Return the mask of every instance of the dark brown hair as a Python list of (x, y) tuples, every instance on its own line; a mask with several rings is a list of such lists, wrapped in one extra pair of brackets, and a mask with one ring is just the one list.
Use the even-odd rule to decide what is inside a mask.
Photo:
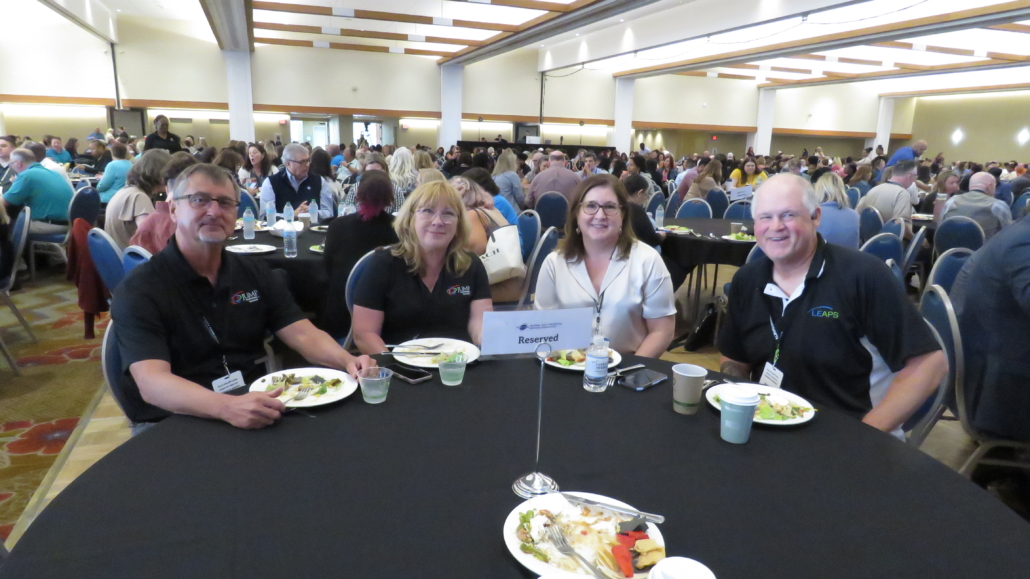
[(615, 259), (623, 259), (627, 258), (636, 239), (632, 228), (628, 194), (622, 182), (617, 178), (609, 174), (597, 174), (589, 177), (581, 182), (573, 192), (570, 206), (565, 227), (565, 237), (560, 247), (559, 251), (569, 263), (579, 263), (586, 255), (583, 239), (578, 227), (578, 217), (584, 197), (593, 189), (599, 187), (606, 187), (611, 188), (617, 197), (622, 218), (620, 233), (616, 245)]
[(199, 163), (196, 159), (186, 151), (179, 151), (171, 155), (171, 159), (167, 162), (162, 171), (162, 178), (171, 188), (171, 184), (187, 167)]
[(224, 168), (229, 171), (230, 171), (234, 176), (244, 160), (234, 148), (226, 148), (222, 149), (214, 160), (213, 164)]
[(258, 143), (253, 143), (248, 148), (248, 154), (244, 155), (242, 168), (249, 172), (254, 170), (254, 169), (249, 156), (249, 148), (255, 148), (261, 153), (262, 159), (259, 163), (260, 174), (264, 177), (268, 177), (270, 175), (271, 167), (269, 158), (263, 146)]
[(359, 183), (355, 199), (360, 206), (359, 213), (363, 221), (369, 221), (394, 203), (394, 188), (388, 173), (380, 170), (369, 170), (364, 172)]

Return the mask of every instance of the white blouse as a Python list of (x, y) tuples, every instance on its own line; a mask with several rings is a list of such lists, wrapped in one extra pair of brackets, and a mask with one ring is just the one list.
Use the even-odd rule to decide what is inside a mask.
[(612, 260), (602, 282), (600, 295), (593, 287), (584, 260), (577, 263), (570, 263), (558, 252), (551, 253), (543, 263), (535, 291), (535, 308), (539, 310), (589, 307), (594, 308), (601, 303), (600, 324), (601, 334), (610, 341), (610, 347), (621, 353), (634, 353), (648, 334), (645, 320), (660, 318), (675, 314), (674, 291), (669, 273), (657, 251), (638, 240), (634, 244), (627, 259)]

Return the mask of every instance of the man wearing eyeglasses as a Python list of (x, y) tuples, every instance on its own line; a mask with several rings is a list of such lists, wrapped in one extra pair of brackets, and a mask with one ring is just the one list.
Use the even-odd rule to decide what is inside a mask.
[(355, 376), (359, 369), (376, 365), (368, 356), (356, 358), (342, 349), (328, 334), (315, 328), (299, 309), (285, 285), (261, 260), (226, 252), (224, 246), (234, 230), (240, 192), (229, 174), (215, 165), (199, 164), (188, 167), (175, 181), (170, 198), (170, 214), (176, 226), (174, 236), (165, 249), (137, 268), (117, 287), (112, 304), (113, 325), (122, 363), (120, 382), (125, 412), (134, 424), (134, 431), (176, 413), (223, 420), (239, 428), (258, 428), (272, 424), (286, 408), (278, 398), (282, 391), (247, 393), (247, 386), (266, 372), (257, 361), (264, 356), (263, 341), (269, 331), (314, 364), (344, 370)]
[(753, 205), (756, 242), (766, 256), (749, 262), (734, 275), (729, 292), (729, 307), (717, 343), (722, 356), (721, 370), (726, 374), (795, 392), (818, 408), (831, 407), (855, 416), (870, 426), (902, 437), (900, 427), (937, 387), (947, 371), (947, 361), (938, 344), (900, 284), (883, 262), (870, 254), (828, 243), (816, 232), (821, 217), (819, 200), (810, 183), (798, 175), (782, 174), (768, 179), (756, 193)]
[(309, 201), (318, 199), (319, 207), (313, 209), (318, 211), (319, 220), (327, 220), (334, 217), (334, 204), (333, 194), (328, 181), (319, 176), (310, 173), (310, 155), (307, 149), (300, 144), (292, 143), (284, 148), (282, 157), (286, 171), (280, 171), (266, 179), (260, 191), (260, 202), (263, 208), (270, 202), (275, 204), (277, 213), (282, 213), (287, 203), (291, 204), (297, 214), (309, 211)]

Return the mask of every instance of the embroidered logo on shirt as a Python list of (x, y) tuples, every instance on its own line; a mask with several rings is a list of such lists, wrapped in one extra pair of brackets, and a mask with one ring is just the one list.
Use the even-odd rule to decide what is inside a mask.
[(471, 296), (471, 291), (470, 286), (463, 286), (457, 285), (453, 286), (446, 291), (448, 295), (458, 295)]
[(251, 303), (256, 303), (259, 299), (259, 294), (258, 290), (252, 290), (254, 291), (246, 292), (242, 291), (235, 294), (231, 297), (231, 303), (234, 305), (238, 305), (244, 302)]
[(839, 318), (839, 313), (835, 311), (829, 306), (819, 306), (810, 310), (810, 314), (814, 317), (825, 318), (831, 318), (835, 319)]

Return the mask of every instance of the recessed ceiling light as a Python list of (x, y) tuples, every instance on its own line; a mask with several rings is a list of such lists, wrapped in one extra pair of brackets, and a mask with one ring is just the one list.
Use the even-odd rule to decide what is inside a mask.
[(624, 19), (620, 19), (620, 22), (624, 22)]
[(577, 37), (581, 35), (578, 33), (576, 33), (575, 36), (577, 36)]

